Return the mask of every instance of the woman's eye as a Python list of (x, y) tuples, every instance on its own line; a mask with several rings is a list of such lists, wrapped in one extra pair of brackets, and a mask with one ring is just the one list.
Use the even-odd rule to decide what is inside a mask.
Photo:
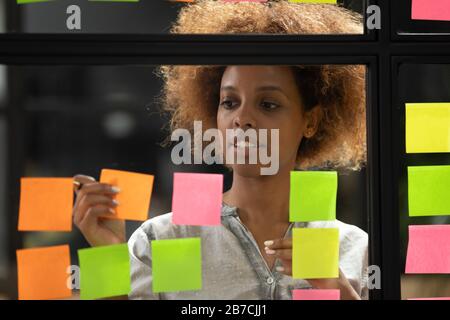
[(231, 109), (234, 105), (233, 101), (231, 100), (223, 100), (220, 104), (220, 106), (225, 108), (226, 109)]
[(264, 100), (261, 104), (261, 105), (264, 109), (271, 110), (275, 109), (279, 107), (279, 105), (273, 102), (265, 101)]

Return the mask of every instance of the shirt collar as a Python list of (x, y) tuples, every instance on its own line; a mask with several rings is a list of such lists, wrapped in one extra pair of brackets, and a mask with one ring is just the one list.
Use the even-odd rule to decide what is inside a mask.
[(222, 205), (221, 216), (238, 216), (237, 211), (237, 207), (231, 206), (227, 204), (224, 202), (222, 202)]

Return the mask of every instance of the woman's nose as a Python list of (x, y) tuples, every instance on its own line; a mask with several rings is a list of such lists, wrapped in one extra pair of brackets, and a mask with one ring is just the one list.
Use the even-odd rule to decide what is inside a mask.
[(248, 111), (246, 107), (243, 106), (242, 105), (234, 118), (233, 123), (233, 127), (238, 128), (240, 128), (244, 130), (251, 128), (256, 128), (256, 122), (252, 114)]

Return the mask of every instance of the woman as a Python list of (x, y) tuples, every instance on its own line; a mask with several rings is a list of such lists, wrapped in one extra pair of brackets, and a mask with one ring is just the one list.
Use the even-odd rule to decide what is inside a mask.
[[(348, 168), (358, 170), (366, 162), (365, 125), (364, 66), (324, 66), (165, 66), (160, 69), (164, 82), (164, 107), (172, 115), (171, 128), (192, 128), (194, 120), (201, 120), (206, 127), (219, 129), (225, 138), (227, 129), (279, 129), (279, 169), (276, 175), (260, 175), (261, 164), (229, 164), (233, 177), (232, 187), (224, 193), (220, 227), (182, 226), (171, 224), (171, 213), (150, 219), (134, 232), (129, 241), (131, 264), (131, 290), (129, 297), (133, 299), (291, 299), (294, 288), (340, 289), (342, 299), (366, 299), (368, 295), (366, 283), (367, 253), (368, 239), (366, 233), (358, 228), (338, 221), (303, 223), (289, 223), (289, 192), (290, 172), (296, 169), (327, 168)], [(314, 34), (321, 33), (361, 33), (362, 26), (357, 17), (344, 9), (330, 5), (302, 5), (282, 1), (267, 4), (255, 3), (228, 3), (201, 1), (183, 8), (172, 31), (176, 33), (257, 33)], [(201, 290), (157, 294), (152, 292), (152, 273), (151, 240), (180, 238), (202, 237), (203, 286)], [(292, 231), (294, 227), (339, 228), (340, 240), (339, 279), (292, 279)], [(111, 186), (99, 183), (90, 177), (79, 175), (74, 178), (82, 184), (74, 208), (74, 221), (91, 245), (106, 245), (125, 242), (124, 224), (118, 220), (99, 220), (98, 216), (108, 212), (113, 213), (116, 205), (112, 195), (121, 191)]]

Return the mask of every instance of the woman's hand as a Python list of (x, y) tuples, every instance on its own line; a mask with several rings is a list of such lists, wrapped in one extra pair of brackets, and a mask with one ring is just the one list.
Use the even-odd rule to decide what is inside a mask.
[(97, 182), (94, 178), (82, 175), (76, 175), (73, 180), (81, 184), (81, 188), (75, 190), (76, 194), (76, 198), (73, 210), (73, 217), (74, 223), (79, 229), (91, 246), (99, 246), (124, 243), (126, 239), (125, 234), (125, 223), (123, 220), (102, 218), (101, 215), (115, 214), (115, 209), (118, 205), (117, 201), (113, 198), (120, 190), (110, 185)]
[[(292, 239), (279, 239), (277, 240), (269, 240), (264, 242), (266, 254), (274, 256), (282, 261), (282, 267), (277, 267), (277, 271), (281, 272), (289, 276), (292, 276)], [(313, 279), (306, 279), (311, 285), (313, 287), (317, 289), (339, 289), (341, 293), (341, 300), (360, 300), (360, 297), (353, 288), (341, 270), (339, 270), (339, 278)]]

